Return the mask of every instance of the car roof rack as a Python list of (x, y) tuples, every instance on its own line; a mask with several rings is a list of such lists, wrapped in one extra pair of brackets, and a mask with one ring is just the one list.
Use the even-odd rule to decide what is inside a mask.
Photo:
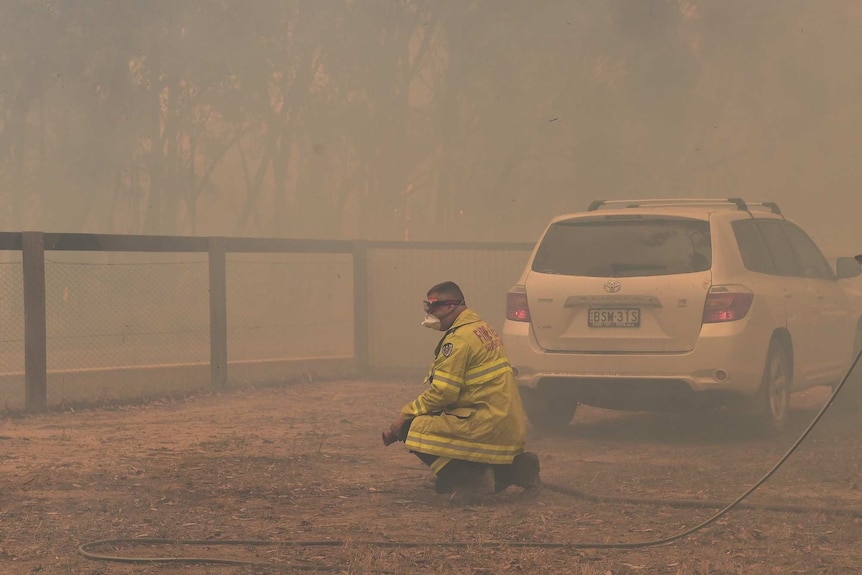
[(601, 208), (635, 208), (645, 206), (686, 206), (733, 205), (737, 210), (750, 211), (750, 207), (764, 207), (776, 214), (781, 215), (781, 210), (776, 202), (747, 203), (740, 198), (665, 198), (660, 199), (618, 200), (596, 200), (590, 203), (587, 211), (595, 211)]
[(768, 202), (753, 203), (747, 204), (750, 206), (756, 206), (768, 208), (772, 212), (778, 215), (783, 215), (780, 208), (776, 202), (766, 201)]

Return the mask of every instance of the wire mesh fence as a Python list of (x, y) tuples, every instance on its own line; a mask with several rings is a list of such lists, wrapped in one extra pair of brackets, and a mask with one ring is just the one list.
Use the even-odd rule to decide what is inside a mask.
[[(286, 364), (302, 371), (308, 365), (336, 366), (336, 374), (362, 363), (367, 368), (413, 368), (423, 372), (437, 336), (419, 327), (422, 297), (431, 285), (448, 280), (457, 281), (466, 292), (469, 305), (494, 324), (502, 324), (506, 292), (517, 278), (528, 253), (524, 247), (347, 242), (236, 239), (222, 260), (226, 315), (226, 339), (229, 385), (286, 378)], [(213, 253), (206, 253), (207, 238), (172, 238), (189, 251), (173, 252), (167, 238), (132, 236), (45, 235), (45, 355), (47, 404), (53, 406), (170, 393), (185, 393), (212, 385), (215, 353), (210, 291), (213, 287)], [(21, 244), (16, 234), (0, 234), (0, 317), (0, 408), (19, 411), (28, 404), (25, 367), (25, 299)], [(58, 246), (60, 241), (83, 241), (95, 247)]]
[(206, 258), (196, 255), (197, 261), (179, 257), (172, 261), (170, 255), (140, 254), (64, 253), (45, 258), (48, 371), (177, 363), (207, 362), (209, 353), (209, 311), (207, 298), (208, 278)]
[(353, 281), (352, 258), (344, 254), (231, 254), (227, 259), (228, 350), (232, 361), (260, 361), (302, 357), (315, 358), (352, 355), (353, 349)]
[[(205, 376), (210, 357), (210, 316), (208, 292), (208, 262), (205, 254), (106, 253), (100, 252), (49, 252), (45, 261), (47, 384), (48, 403), (52, 405), (84, 400), (97, 401), (115, 397), (144, 394), (153, 386), (143, 386), (132, 375), (146, 368), (150, 380), (163, 379), (169, 370), (174, 383), (161, 389), (187, 390), (208, 385)], [(342, 254), (232, 254), (227, 260), (228, 344), (235, 382), (243, 379), (242, 365), (308, 357), (350, 356), (352, 352), (352, 265), (350, 256)], [(0, 405), (11, 411), (24, 407), (24, 304), (20, 255), (0, 261), (0, 319), (4, 328), (0, 340)], [(190, 368), (198, 368), (193, 377)]]
[[(0, 299), (0, 373), (23, 373), (24, 367), (24, 308), (21, 254), (14, 252), (2, 253), (0, 264), (0, 291), (3, 295)], [(23, 390), (19, 391), (23, 399)], [(0, 402), (5, 398), (0, 397)]]

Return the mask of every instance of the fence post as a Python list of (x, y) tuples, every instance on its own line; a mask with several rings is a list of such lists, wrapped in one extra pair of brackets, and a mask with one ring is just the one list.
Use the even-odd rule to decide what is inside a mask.
[(222, 238), (208, 238), (208, 253), (210, 320), (210, 347), (211, 385), (216, 389), (221, 390), (226, 389), (228, 380), (227, 367), (227, 314), (226, 291), (226, 241)]
[(42, 412), (47, 410), (47, 352), (45, 264), (44, 251), (44, 236), (42, 232), (22, 232), (22, 243), (24, 310), (25, 368), (25, 409), (29, 412)]
[(353, 284), (354, 304), (354, 356), (358, 373), (363, 375), (367, 373), (370, 367), (369, 354), (369, 336), (368, 291), (368, 268), (367, 243), (361, 239), (353, 242)]

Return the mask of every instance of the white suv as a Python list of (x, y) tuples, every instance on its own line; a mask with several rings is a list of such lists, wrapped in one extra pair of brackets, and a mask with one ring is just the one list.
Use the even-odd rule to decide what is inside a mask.
[(739, 198), (595, 201), (587, 211), (554, 218), (541, 236), (517, 284), (509, 291), (503, 339), (523, 396), (528, 418), (536, 428), (553, 429), (568, 426), (579, 403), (612, 409), (659, 410), (721, 405), (753, 407), (757, 422), (769, 430), (780, 431), (787, 422), (791, 392), (819, 385), (837, 385), (862, 342), (862, 313), (842, 284), (862, 271), (854, 258), (837, 258), (835, 271), (805, 231), (784, 217), (775, 202), (748, 204)]

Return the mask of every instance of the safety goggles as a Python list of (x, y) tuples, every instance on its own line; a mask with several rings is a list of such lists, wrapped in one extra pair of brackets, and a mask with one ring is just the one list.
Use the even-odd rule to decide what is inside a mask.
[(423, 307), (425, 312), (429, 313), (436, 308), (441, 306), (448, 305), (460, 305), (464, 303), (463, 300), (423, 300)]

